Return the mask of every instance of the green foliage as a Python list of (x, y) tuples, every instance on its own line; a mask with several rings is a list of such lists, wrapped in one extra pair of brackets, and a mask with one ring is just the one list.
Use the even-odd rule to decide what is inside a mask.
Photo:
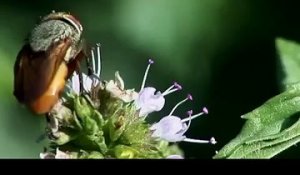
[[(183, 154), (175, 144), (171, 146), (167, 141), (164, 145), (161, 140), (151, 137), (150, 126), (145, 120), (145, 117), (139, 117), (137, 108), (131, 103), (127, 103), (121, 100), (111, 96), (107, 96), (101, 101), (100, 106), (94, 106), (94, 101), (98, 101), (104, 94), (108, 94), (104, 87), (100, 89), (100, 84), (91, 90), (98, 89), (96, 97), (92, 101), (89, 93), (78, 95), (68, 93), (67, 101), (57, 104), (49, 117), (52, 122), (48, 127), (49, 133), (48, 133), (51, 144), (49, 145), (50, 151), (46, 155), (66, 156), (73, 158), (164, 158), (172, 154)], [(102, 105), (110, 109), (104, 111)], [(111, 112), (113, 108), (115, 111)], [(115, 103), (116, 105), (109, 103)]]
[(296, 144), (300, 141), (300, 85), (299, 81), (300, 77), (300, 46), (293, 42), (282, 39), (277, 39), (276, 42), (286, 77), (282, 82), (286, 88), (284, 92), (270, 99), (261, 106), (246, 114), (240, 117), (247, 120), (240, 133), (232, 140), (222, 148), (214, 158), (271, 158), (292, 146)]
[(287, 40), (283, 38), (278, 38), (276, 39), (276, 43), (279, 59), (280, 57), (281, 68), (283, 69), (283, 73), (281, 82), (282, 84), (285, 88), (291, 84), (292, 84), (296, 83), (300, 81), (300, 45), (294, 41)]

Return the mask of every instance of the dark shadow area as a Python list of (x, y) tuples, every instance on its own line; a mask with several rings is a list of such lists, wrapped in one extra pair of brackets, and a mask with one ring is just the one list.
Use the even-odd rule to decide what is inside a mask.
[[(213, 148), (209, 146), (205, 146), (201, 149), (193, 144), (181, 144), (185, 149), (188, 156), (202, 157), (204, 155), (211, 158), (214, 149), (218, 150), (236, 136), (245, 122), (239, 116), (249, 112), (262, 104), (270, 98), (280, 93), (280, 86), (277, 75), (280, 74), (283, 78), (283, 73), (278, 70), (278, 61), (274, 39), (277, 37), (282, 37), (300, 42), (300, 23), (298, 21), (300, 16), (297, 9), (300, 7), (300, 4), (294, 1), (266, 1), (262, 2), (254, 1), (250, 1), (254, 8), (249, 14), (251, 19), (245, 28), (238, 33), (238, 40), (221, 50), (214, 58), (214, 63), (212, 67), (212, 82), (208, 91), (207, 104), (210, 108), (210, 118), (204, 122), (208, 124), (202, 127), (201, 131), (196, 127), (191, 131), (195, 137), (201, 135), (208, 130), (212, 130), (219, 144)], [(300, 150), (294, 147), (280, 154), (275, 158), (295, 158), (300, 156)], [(220, 62), (224, 57), (227, 58), (225, 62)]]
[(283, 122), (281, 127), (280, 131), (282, 131), (290, 127), (294, 124), (299, 120), (300, 112), (299, 112), (297, 113), (296, 113), (291, 116)]

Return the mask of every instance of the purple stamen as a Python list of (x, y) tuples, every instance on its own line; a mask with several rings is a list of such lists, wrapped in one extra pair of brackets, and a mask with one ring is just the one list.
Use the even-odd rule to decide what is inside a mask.
[(187, 97), (187, 99), (192, 100), (193, 100), (193, 98), (191, 94), (188, 94)]
[(181, 90), (182, 88), (182, 86), (176, 82), (174, 82), (174, 86), (177, 90)]
[(187, 110), (187, 113), (190, 117), (193, 113), (193, 110), (189, 110), (188, 112)]
[(208, 110), (205, 106), (202, 110), (205, 114), (208, 114)]
[(207, 114), (208, 112), (209, 111), (205, 108), (204, 107), (204, 111), (200, 113), (192, 115), (193, 111), (191, 110), (186, 113), (190, 116), (186, 118), (181, 120), (182, 122), (186, 122), (190, 120), (192, 120), (204, 114)]

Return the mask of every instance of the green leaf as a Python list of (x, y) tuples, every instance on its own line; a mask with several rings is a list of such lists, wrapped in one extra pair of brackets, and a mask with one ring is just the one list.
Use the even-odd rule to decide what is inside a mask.
[[(101, 115), (97, 114), (95, 114), (95, 111), (90, 105), (85, 98), (81, 97), (77, 96), (79, 97), (75, 97), (75, 100), (74, 107), (77, 115), (80, 120), (81, 126), (83, 127), (84, 131), (88, 133), (88, 134), (92, 134), (96, 133), (99, 129), (99, 128), (98, 124), (102, 124), (98, 122), (101, 122), (102, 120), (97, 117), (101, 117)], [(98, 119), (97, 120), (96, 122), (94, 118)]]
[(124, 144), (129, 144), (127, 145), (136, 144), (143, 144), (149, 142), (150, 142), (150, 138), (149, 127), (143, 120), (135, 120), (137, 121), (132, 122), (129, 127), (126, 127), (120, 138), (120, 142), (121, 142)]
[[(239, 134), (219, 151), (213, 158), (271, 158), (276, 155), (292, 146), (300, 141), (300, 123), (299, 119), (300, 105), (300, 84), (295, 84), (289, 87), (286, 91), (272, 98), (256, 109), (240, 117), (247, 120)], [(291, 122), (294, 117), (297, 117), (296, 123), (286, 127), (287, 122)]]
[(293, 41), (288, 40), (281, 38), (277, 38), (276, 41), (276, 45), (278, 54), (281, 64), (282, 69), (283, 69), (281, 73), (283, 73), (282, 77), (279, 78), (281, 78), (281, 82), (284, 87), (288, 86), (288, 85), (296, 83), (300, 81), (300, 44)]
[(125, 105), (120, 107), (119, 107), (111, 117), (109, 117), (108, 122), (107, 122), (109, 130), (109, 134), (111, 141), (115, 141), (118, 140), (123, 133), (127, 128), (127, 127), (130, 123), (130, 128), (133, 122), (134, 123), (135, 123), (136, 115), (135, 107), (134, 109), (131, 105)]
[(111, 140), (114, 141), (118, 140), (120, 136), (121, 136), (125, 129), (127, 124), (125, 116), (120, 113), (115, 113), (108, 121), (109, 135)]
[(106, 143), (105, 144), (105, 139), (102, 131), (99, 131), (90, 135), (88, 135), (85, 133), (81, 133), (80, 137), (77, 137), (75, 141), (74, 139), (71, 143), (77, 147), (86, 149), (87, 150), (91, 150), (102, 151), (100, 152), (104, 154), (106, 153), (108, 149)]
[(115, 155), (118, 159), (119, 158), (125, 159), (123, 158), (130, 159), (136, 157), (138, 154), (139, 156), (139, 151), (131, 147), (123, 145), (118, 145), (114, 148)]
[(91, 159), (101, 159), (105, 157), (101, 154), (101, 153), (96, 151), (92, 151), (86, 158)]
[(79, 132), (75, 132), (71, 130), (67, 130), (67, 129), (64, 131), (60, 131), (55, 134), (59, 137), (58, 138), (53, 140), (57, 145), (63, 145), (71, 141), (72, 140), (73, 140), (77, 137), (78, 133)]
[(71, 152), (74, 156), (75, 157), (81, 159), (102, 159), (104, 158), (103, 154), (99, 153), (101, 152), (95, 151), (89, 151), (81, 150), (77, 152)]

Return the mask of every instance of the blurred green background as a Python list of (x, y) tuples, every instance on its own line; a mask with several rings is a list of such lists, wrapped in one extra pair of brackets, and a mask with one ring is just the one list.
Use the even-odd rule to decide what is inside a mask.
[[(208, 116), (193, 121), (187, 136), (191, 138), (207, 139), (213, 136), (219, 141), (217, 145), (205, 145), (186, 143), (179, 143), (189, 158), (211, 158), (213, 154), (238, 134), (244, 122), (239, 116), (257, 107), (271, 97), (279, 93), (279, 80), (277, 76), (280, 70), (277, 60), (274, 39), (279, 36), (295, 40), (300, 40), (300, 30), (298, 9), (299, 5), (291, 1), (269, 0), (189, 0), (185, 1), (177, 0), (143, 0), (85, 1), (55, 0), (33, 1), (1, 0), (0, 5), (0, 142), (0, 158), (38, 158), (39, 153), (43, 150), (44, 143), (35, 142), (44, 131), (45, 123), (45, 118), (30, 114), (27, 109), (18, 104), (12, 94), (13, 80), (13, 65), (17, 54), (26, 36), (41, 16), (45, 15), (53, 10), (70, 12), (79, 18), (83, 25), (85, 38), (91, 46), (98, 42), (102, 43), (103, 79), (112, 79), (115, 71), (119, 70), (126, 83), (125, 87), (139, 89), (148, 58), (153, 58), (155, 62), (151, 69), (147, 84), (163, 91), (175, 80), (184, 87), (183, 91), (167, 97), (166, 107), (160, 112), (153, 115), (153, 121), (168, 113), (172, 107), (189, 93), (193, 95), (194, 101), (181, 107), (176, 113), (183, 116), (187, 110), (192, 109), (196, 112), (201, 110), (202, 106), (207, 106), (210, 112)], [(300, 157), (300, 151), (297, 147), (293, 147), (277, 157)]]

